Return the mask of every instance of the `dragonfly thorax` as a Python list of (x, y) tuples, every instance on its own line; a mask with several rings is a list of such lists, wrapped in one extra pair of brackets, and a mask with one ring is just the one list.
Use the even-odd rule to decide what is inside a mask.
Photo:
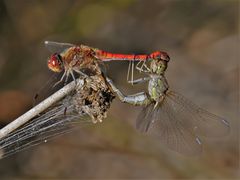
[(165, 77), (161, 75), (157, 76), (158, 75), (150, 75), (151, 79), (149, 81), (148, 88), (148, 92), (151, 98), (152, 99), (157, 102), (160, 102), (162, 98), (166, 95), (165, 94), (169, 87), (167, 81)]

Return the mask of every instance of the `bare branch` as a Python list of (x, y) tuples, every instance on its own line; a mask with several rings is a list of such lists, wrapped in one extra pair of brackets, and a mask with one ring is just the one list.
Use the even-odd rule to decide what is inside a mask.
[[(58, 101), (67, 95), (76, 88), (76, 82), (74, 81), (73, 81), (62, 88), (46, 99), (28, 111), (24, 114), (19, 117), (10, 123), (0, 130), (0, 139), (4, 138), (6, 136), (13, 131), (23, 125), (36, 116), (45, 110)], [(78, 79), (77, 82), (78, 87), (79, 86), (82, 86), (84, 82), (82, 79)]]

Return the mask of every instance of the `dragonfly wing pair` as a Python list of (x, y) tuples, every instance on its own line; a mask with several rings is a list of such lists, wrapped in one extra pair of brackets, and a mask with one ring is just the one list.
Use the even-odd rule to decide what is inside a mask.
[(222, 118), (212, 114), (200, 108), (187, 99), (181, 95), (175, 92), (170, 91), (166, 95), (164, 101), (156, 107), (154, 107), (154, 103), (150, 104), (144, 108), (139, 115), (137, 119), (136, 125), (139, 130), (143, 132), (146, 132), (156, 137), (162, 142), (166, 144), (169, 148), (180, 153), (188, 155), (196, 155), (201, 153), (202, 149), (202, 145), (200, 140), (198, 136), (213, 137), (220, 137), (225, 135), (229, 133), (229, 124), (226, 120)]
[(69, 48), (75, 46), (75, 45), (68, 43), (64, 43), (49, 41), (45, 41), (44, 43), (47, 49), (52, 53), (57, 53), (59, 54), (63, 52), (64, 50)]
[(61, 101), (57, 104), (52, 109), (47, 111), (40, 116), (33, 119), (22, 127), (0, 140), (0, 159), (8, 156), (15, 153), (44, 142), (54, 137), (71, 132), (79, 127), (81, 127), (84, 125), (90, 125), (92, 121), (86, 114), (82, 113), (76, 112), (74, 107), (69, 101), (70, 97), (66, 97), (63, 101)]

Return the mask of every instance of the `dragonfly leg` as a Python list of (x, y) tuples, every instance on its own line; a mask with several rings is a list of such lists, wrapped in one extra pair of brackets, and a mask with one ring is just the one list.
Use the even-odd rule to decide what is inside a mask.
[(141, 62), (142, 61), (139, 61), (136, 66), (136, 68), (139, 72), (143, 72), (148, 73), (151, 71), (147, 66), (145, 61)]
[(71, 71), (69, 71), (66, 73), (66, 77), (64, 83), (64, 87), (66, 85), (69, 77), (69, 74), (71, 74)]
[(129, 61), (129, 63), (127, 75), (127, 81), (129, 81), (130, 77), (129, 79), (130, 75), (130, 69), (131, 71), (131, 81), (133, 81), (134, 71), (134, 61)]
[(80, 71), (81, 70), (74, 69), (74, 71), (78, 73), (84, 77), (88, 77), (88, 75)]
[(146, 94), (148, 93), (142, 92), (131, 95), (129, 95), (125, 96), (113, 83), (111, 79), (107, 78), (106, 78), (113, 91), (118, 97), (122, 102), (134, 105), (147, 105), (151, 103), (150, 97)]
[(62, 82), (67, 73), (66, 69), (64, 72), (64, 73), (59, 81), (54, 84), (53, 87), (55, 87)]
[(71, 69), (70, 73), (76, 85), (77, 85), (77, 82), (72, 70)]
[(140, 78), (132, 81), (128, 81), (128, 83), (135, 84), (137, 84), (145, 82), (151, 79), (150, 77), (142, 77), (144, 78)]

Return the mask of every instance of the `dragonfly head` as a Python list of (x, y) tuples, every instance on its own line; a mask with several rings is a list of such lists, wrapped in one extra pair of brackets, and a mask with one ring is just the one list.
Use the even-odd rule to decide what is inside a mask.
[(168, 61), (160, 59), (152, 59), (150, 65), (150, 69), (151, 73), (159, 75), (165, 74), (164, 73), (167, 68)]
[(60, 72), (64, 70), (63, 62), (62, 57), (60, 54), (56, 53), (52, 55), (51, 56), (48, 61), (48, 68), (54, 72)]
[(166, 52), (161, 51), (157, 51), (150, 54), (150, 69), (151, 73), (160, 75), (164, 73), (167, 67), (168, 62), (170, 61), (170, 57), (169, 56)]

